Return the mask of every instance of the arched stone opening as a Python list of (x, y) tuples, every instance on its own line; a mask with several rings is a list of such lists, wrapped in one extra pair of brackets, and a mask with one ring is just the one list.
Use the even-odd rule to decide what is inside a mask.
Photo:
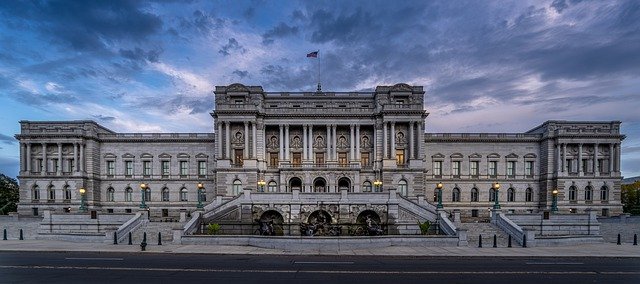
[(313, 183), (313, 192), (327, 192), (327, 188), (326, 181), (324, 178), (319, 177), (315, 179)]
[(297, 177), (294, 177), (289, 180), (289, 186), (290, 190), (302, 190), (302, 181), (301, 179)]
[(353, 235), (359, 235), (361, 236), (365, 235), (372, 236), (380, 235), (384, 234), (382, 227), (380, 216), (376, 212), (372, 210), (365, 210), (360, 213), (356, 219), (356, 222), (358, 225), (356, 229), (353, 233)]
[(346, 177), (343, 177), (338, 180), (338, 189), (341, 190), (345, 189), (349, 191), (351, 191), (351, 183), (350, 179)]
[(284, 219), (282, 215), (278, 211), (274, 210), (268, 210), (263, 213), (258, 221), (259, 229), (260, 234), (263, 235), (280, 236), (284, 235), (283, 227)]
[(341, 227), (332, 225), (332, 217), (327, 211), (323, 210), (316, 210), (310, 214), (308, 218), (306, 223), (300, 223), (300, 229), (301, 235), (306, 236), (336, 236), (340, 235), (341, 231)]

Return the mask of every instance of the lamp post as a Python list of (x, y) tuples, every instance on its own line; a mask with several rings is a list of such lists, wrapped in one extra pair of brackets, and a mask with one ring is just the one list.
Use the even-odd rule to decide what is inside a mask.
[(259, 187), (259, 192), (264, 192), (264, 187), (266, 183), (264, 180), (261, 180), (257, 182), (257, 183)]
[(556, 189), (555, 188), (552, 192), (552, 202), (551, 211), (554, 212), (558, 212), (557, 201), (558, 190)]
[(204, 187), (203, 183), (199, 182), (197, 185), (197, 202), (198, 200), (197, 207), (198, 209), (202, 209), (203, 208), (202, 199), (202, 191)]
[(82, 212), (87, 212), (88, 210), (86, 204), (86, 192), (85, 188), (81, 187), (79, 190), (79, 192), (81, 196), (81, 204), (79, 208), (79, 211)]
[(499, 203), (499, 192), (500, 184), (497, 182), (496, 181), (493, 185), (494, 192), (494, 196), (495, 202), (493, 208), (494, 209), (501, 209), (501, 207)]
[(376, 189), (376, 192), (380, 192), (381, 191), (380, 188), (382, 184), (382, 181), (378, 180), (375, 180), (374, 183), (373, 183)]
[(442, 191), (443, 185), (440, 181), (436, 186), (437, 192), (437, 198), (438, 200), (437, 209), (441, 209), (443, 208), (442, 201)]
[(139, 207), (142, 209), (146, 209), (147, 207), (146, 203), (145, 202), (145, 198), (146, 192), (148, 188), (148, 185), (144, 183), (142, 183), (140, 184), (141, 192), (141, 202)]

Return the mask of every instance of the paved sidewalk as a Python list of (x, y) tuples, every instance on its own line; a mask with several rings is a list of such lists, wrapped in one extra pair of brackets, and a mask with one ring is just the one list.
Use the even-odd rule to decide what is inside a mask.
[[(294, 255), (359, 255), (366, 256), (370, 255), (393, 256), (452, 256), (511, 257), (525, 256), (554, 257), (640, 257), (640, 247), (627, 244), (618, 245), (609, 243), (589, 244), (572, 246), (523, 248), (519, 247), (510, 248), (502, 247), (498, 248), (486, 247), (482, 248), (468, 247), (402, 247), (394, 246), (381, 248), (346, 250), (328, 247), (321, 251), (315, 250), (291, 251), (244, 246), (189, 245), (181, 245), (167, 244), (163, 245), (149, 244), (145, 253), (177, 253), (200, 254), (223, 254), (244, 255), (249, 254)], [(62, 252), (122, 252), (141, 253), (139, 244), (130, 245), (122, 244), (121, 245), (71, 242), (44, 240), (10, 240), (4, 241), (0, 240), (0, 251), (39, 251)]]

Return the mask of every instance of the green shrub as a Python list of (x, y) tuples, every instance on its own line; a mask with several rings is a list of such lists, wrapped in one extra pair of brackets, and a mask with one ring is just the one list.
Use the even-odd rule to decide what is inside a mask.
[(431, 226), (431, 222), (428, 220), (423, 223), (420, 223), (418, 220), (418, 224), (422, 235), (427, 235), (430, 227)]
[(207, 233), (210, 235), (217, 235), (220, 231), (221, 227), (220, 224), (216, 223), (211, 223), (207, 225)]

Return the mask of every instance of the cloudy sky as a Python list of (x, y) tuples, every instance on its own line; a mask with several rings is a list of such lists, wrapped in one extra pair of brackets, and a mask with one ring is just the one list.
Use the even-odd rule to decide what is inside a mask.
[[(377, 86), (402, 82), (425, 86), (428, 132), (524, 132), (549, 119), (580, 120), (620, 120), (627, 138), (623, 144), (622, 172), (626, 176), (640, 176), (640, 1), (589, 1), (567, 0), (543, 1), (303, 1), (126, 1), (0, 1), (0, 171), (14, 177), (18, 172), (19, 148), (13, 136), (19, 132), (18, 120), (59, 120), (92, 119), (117, 132), (212, 132), (213, 86), (241, 82), (248, 85), (262, 85), (266, 91), (309, 91), (315, 89), (318, 60), (323, 89), (331, 91), (372, 90)], [(306, 59), (305, 54), (319, 49), (319, 59)]]

